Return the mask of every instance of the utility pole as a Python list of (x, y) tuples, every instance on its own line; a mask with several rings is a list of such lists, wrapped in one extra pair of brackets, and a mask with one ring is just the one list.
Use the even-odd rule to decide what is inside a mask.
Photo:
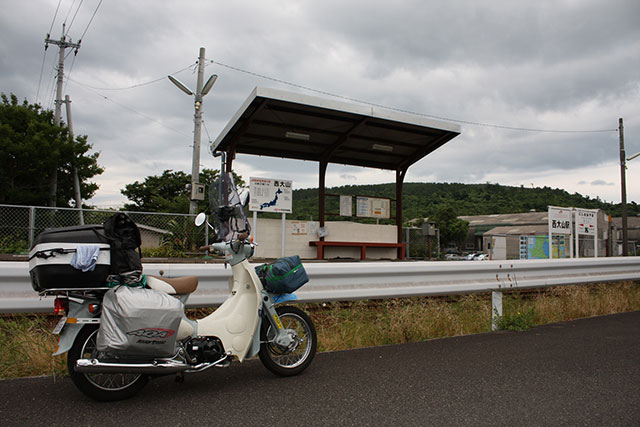
[(203, 96), (202, 92), (204, 80), (205, 56), (205, 48), (201, 47), (199, 51), (198, 65), (197, 82), (194, 105), (194, 134), (191, 179), (191, 196), (189, 214), (195, 214), (197, 209), (197, 200), (194, 200), (195, 196), (194, 192), (199, 183), (200, 148), (201, 144), (202, 116), (202, 104)]
[[(49, 44), (57, 45), (59, 48), (57, 75), (56, 98), (55, 102), (54, 121), (56, 125), (61, 125), (61, 109), (63, 101), (62, 96), (64, 73), (64, 66), (65, 52), (66, 48), (74, 48), (76, 56), (81, 43), (72, 43), (65, 35), (65, 24), (63, 24), (62, 36), (59, 41), (51, 39), (48, 33), (45, 39), (45, 50), (47, 50)], [(57, 165), (55, 165), (50, 181), (50, 207), (56, 207), (57, 187)]]
[(622, 223), (622, 238), (623, 242), (622, 255), (627, 257), (628, 253), (628, 240), (627, 217), (626, 183), (626, 158), (624, 144), (624, 135), (623, 118), (619, 118), (619, 134), (620, 154), (621, 176), (621, 193)]
[(217, 75), (212, 75), (203, 86), (204, 79), (205, 57), (205, 48), (201, 47), (199, 51), (198, 64), (197, 85), (195, 94), (186, 86), (172, 76), (168, 76), (169, 80), (177, 86), (177, 87), (188, 95), (194, 95), (194, 133), (191, 180), (189, 214), (196, 214), (198, 200), (204, 200), (204, 185), (199, 183), (200, 148), (201, 144), (202, 116), (202, 106), (203, 98), (210, 90), (217, 79)]
[(59, 125), (61, 121), (61, 107), (63, 102), (62, 97), (64, 73), (64, 66), (65, 52), (66, 48), (74, 48), (76, 56), (80, 47), (80, 43), (72, 43), (70, 38), (68, 39), (64, 34), (65, 24), (63, 24), (63, 30), (60, 40), (55, 40), (51, 39), (48, 33), (45, 42), (45, 50), (47, 50), (49, 44), (57, 45), (59, 48), (57, 75), (56, 95), (54, 117), (55, 123)]
[[(80, 186), (77, 164), (73, 164), (73, 174), (74, 196), (76, 207), (79, 211), (79, 219), (80, 225), (84, 225), (84, 221), (83, 217)], [(71, 110), (70, 104), (71, 104), (69, 95), (65, 95), (65, 101), (64, 101), (66, 108), (67, 121), (70, 137), (73, 142), (74, 139), (74, 134), (72, 125)]]

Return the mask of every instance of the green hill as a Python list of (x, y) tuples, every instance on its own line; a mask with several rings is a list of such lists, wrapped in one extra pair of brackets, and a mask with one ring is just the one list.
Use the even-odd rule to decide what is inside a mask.
[[(611, 203), (581, 195), (577, 193), (571, 194), (564, 190), (547, 187), (539, 188), (514, 187), (495, 184), (424, 183), (405, 183), (403, 190), (403, 220), (433, 216), (438, 205), (447, 204), (451, 205), (458, 216), (467, 215), (478, 215), (528, 212), (533, 209), (537, 211), (546, 211), (549, 205), (563, 207), (598, 208), (615, 217), (621, 215), (621, 205)], [(318, 188), (293, 190), (293, 213), (288, 218), (301, 220), (318, 219)], [(371, 185), (353, 185), (327, 188), (327, 194), (357, 195), (395, 199), (395, 183)], [(328, 215), (339, 211), (339, 197), (328, 196), (326, 200), (327, 219), (337, 220), (350, 218)], [(640, 215), (640, 206), (632, 201), (628, 206), (628, 216)]]

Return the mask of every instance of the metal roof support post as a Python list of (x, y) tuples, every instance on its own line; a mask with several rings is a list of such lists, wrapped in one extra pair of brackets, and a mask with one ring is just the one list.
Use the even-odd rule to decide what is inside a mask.
[[(319, 220), (319, 227), (325, 227), (325, 183), (326, 173), (328, 162), (325, 160), (321, 160), (319, 163), (319, 185), (318, 189), (319, 193), (318, 202), (319, 212), (318, 210)], [(324, 241), (324, 236), (319, 238), (319, 240)]]
[(231, 151), (233, 150), (231, 148), (228, 152), (227, 150), (226, 161), (226, 168), (225, 172), (232, 172), (232, 162), (235, 156), (235, 151)]
[[(403, 220), (402, 215), (402, 200), (403, 182), (406, 175), (407, 169), (396, 170), (396, 211), (397, 239), (397, 243), (402, 243), (402, 224)], [(398, 259), (402, 259), (402, 248), (398, 248)]]

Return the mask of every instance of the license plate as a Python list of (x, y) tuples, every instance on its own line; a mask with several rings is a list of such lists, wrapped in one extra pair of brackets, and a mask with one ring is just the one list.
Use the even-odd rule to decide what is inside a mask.
[(59, 322), (58, 322), (53, 331), (53, 335), (54, 333), (56, 335), (60, 333), (66, 323), (67, 319), (67, 317), (65, 316), (61, 318), (60, 318)]

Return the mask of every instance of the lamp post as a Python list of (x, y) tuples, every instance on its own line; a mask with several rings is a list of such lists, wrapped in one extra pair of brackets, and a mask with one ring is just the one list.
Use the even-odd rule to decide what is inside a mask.
[(194, 95), (194, 134), (192, 164), (190, 198), (189, 214), (195, 214), (197, 209), (197, 200), (204, 200), (204, 189), (198, 181), (199, 177), (200, 150), (201, 140), (202, 118), (202, 106), (203, 98), (211, 89), (217, 78), (215, 74), (210, 77), (203, 86), (205, 61), (205, 48), (201, 47), (199, 51), (197, 81), (196, 93), (192, 92), (188, 87), (172, 76), (168, 76), (169, 80), (177, 86), (181, 90), (189, 96)]

